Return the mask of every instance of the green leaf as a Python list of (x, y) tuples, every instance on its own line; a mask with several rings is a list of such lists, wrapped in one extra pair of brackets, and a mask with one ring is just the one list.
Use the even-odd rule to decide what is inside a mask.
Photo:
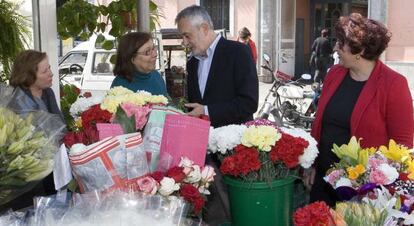
[(115, 54), (113, 54), (110, 59), (110, 61), (112, 64), (116, 64), (117, 55)]
[(99, 8), (100, 13), (104, 16), (107, 16), (108, 14), (108, 8), (104, 5), (100, 5)]
[(101, 43), (105, 41), (105, 36), (103, 34), (99, 34), (96, 39), (96, 43)]
[(101, 24), (100, 22), (98, 26), (101, 32), (105, 32), (105, 31), (107, 24), (103, 22), (101, 22)]
[(114, 46), (114, 45), (113, 41), (107, 40), (102, 44), (102, 48), (106, 50), (111, 50)]
[(122, 108), (121, 106), (118, 106), (115, 116), (115, 122), (120, 124), (124, 131), (124, 133), (131, 133), (136, 132), (135, 117), (135, 116), (128, 117), (126, 114), (126, 113)]
[(155, 11), (159, 8), (158, 7), (153, 1), (150, 1), (150, 3), (149, 7), (150, 11)]
[(80, 36), (80, 39), (84, 41), (88, 40), (89, 36), (87, 32), (82, 32)]

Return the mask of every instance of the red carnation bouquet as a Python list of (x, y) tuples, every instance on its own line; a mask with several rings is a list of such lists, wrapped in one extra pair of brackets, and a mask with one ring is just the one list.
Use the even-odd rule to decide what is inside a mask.
[(310, 204), (298, 209), (295, 213), (293, 218), (295, 226), (331, 226), (335, 225), (333, 216), (331, 214), (331, 210), (329, 206), (324, 202), (315, 202), (311, 204)]
[(245, 125), (233, 125), (217, 128), (210, 131), (209, 146), (209, 152), (218, 154), (222, 162), (220, 169), (223, 175), (227, 175), (251, 182), (270, 182), (275, 179), (280, 179), (296, 173), (296, 171), (299, 167), (308, 168), (312, 165), (318, 153), (315, 140), (307, 133), (303, 130), (297, 129), (278, 128), (268, 121), (259, 120), (250, 122)]

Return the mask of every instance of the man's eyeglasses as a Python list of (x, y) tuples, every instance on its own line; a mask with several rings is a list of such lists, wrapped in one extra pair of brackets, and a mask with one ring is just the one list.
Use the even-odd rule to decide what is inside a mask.
[(144, 55), (149, 56), (154, 52), (156, 51), (158, 46), (154, 45), (153, 47), (147, 49), (147, 50), (140, 52), (137, 51), (136, 54), (140, 55)]

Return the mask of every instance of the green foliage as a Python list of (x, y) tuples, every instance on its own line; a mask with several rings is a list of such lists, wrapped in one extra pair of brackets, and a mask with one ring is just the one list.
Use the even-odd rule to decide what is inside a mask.
[(186, 98), (182, 97), (180, 98), (179, 98), (176, 104), (176, 108), (177, 108), (182, 111), (184, 112), (188, 112), (187, 106), (186, 108), (185, 105), (186, 104), (188, 103), (188, 100)]
[(0, 41), (0, 82), (4, 82), (8, 79), (11, 69), (12, 64), (17, 55), (22, 51), (28, 46), (27, 40), (28, 40), (30, 34), (29, 29), (28, 18), (21, 15), (18, 11), (20, 5), (16, 3), (4, 0), (0, 0), (0, 26), (1, 30)]
[[(62, 39), (66, 39), (70, 37), (79, 37), (83, 40), (86, 40), (95, 33), (99, 35), (96, 42), (101, 43), (103, 48), (109, 50), (113, 48), (114, 43), (110, 41), (106, 41), (104, 36), (99, 34), (104, 33), (109, 25), (112, 25), (108, 33), (117, 39), (126, 33), (136, 29), (137, 10), (136, 0), (121, 0), (113, 1), (106, 6), (104, 5), (95, 5), (82, 0), (69, 0), (60, 7), (59, 6), (57, 15), (58, 21), (58, 32)], [(159, 19), (158, 8), (156, 4), (151, 1), (150, 4), (150, 22), (151, 30), (154, 30)]]
[(133, 114), (131, 117), (128, 117), (126, 113), (121, 106), (118, 106), (115, 116), (115, 118), (114, 122), (119, 123), (123, 129), (125, 134), (127, 133), (131, 133), (136, 132), (136, 128), (135, 117)]
[(76, 128), (74, 120), (70, 113), (70, 108), (72, 105), (77, 99), (80, 93), (80, 90), (74, 85), (68, 84), (64, 84), (66, 85), (61, 85), (60, 89), (61, 91), (61, 96), (60, 100), (61, 110), (63, 114), (65, 121), (66, 124), (69, 130), (72, 131)]
[(75, 37), (79, 36), (82, 40), (86, 40), (92, 35), (98, 24), (99, 12), (99, 7), (89, 3), (83, 0), (70, 0), (61, 6), (58, 10), (58, 32), (62, 39), (66, 39), (70, 37)]

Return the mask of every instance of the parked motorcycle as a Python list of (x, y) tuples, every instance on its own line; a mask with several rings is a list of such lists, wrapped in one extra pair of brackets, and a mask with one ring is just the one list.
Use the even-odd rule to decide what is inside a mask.
[(299, 127), (309, 131), (314, 118), (314, 114), (316, 110), (316, 102), (319, 91), (319, 86), (311, 90), (304, 90), (305, 85), (302, 81), (307, 81), (311, 79), (311, 75), (307, 74), (303, 74), (298, 80), (292, 80), (293, 76), (291, 76), (278, 70), (274, 71), (270, 64), (270, 57), (266, 54), (263, 55), (265, 62), (261, 67), (272, 73), (274, 77), (274, 83), (266, 96), (263, 104), (258, 113), (258, 118), (268, 119), (271, 114), (277, 126), (294, 127)]

